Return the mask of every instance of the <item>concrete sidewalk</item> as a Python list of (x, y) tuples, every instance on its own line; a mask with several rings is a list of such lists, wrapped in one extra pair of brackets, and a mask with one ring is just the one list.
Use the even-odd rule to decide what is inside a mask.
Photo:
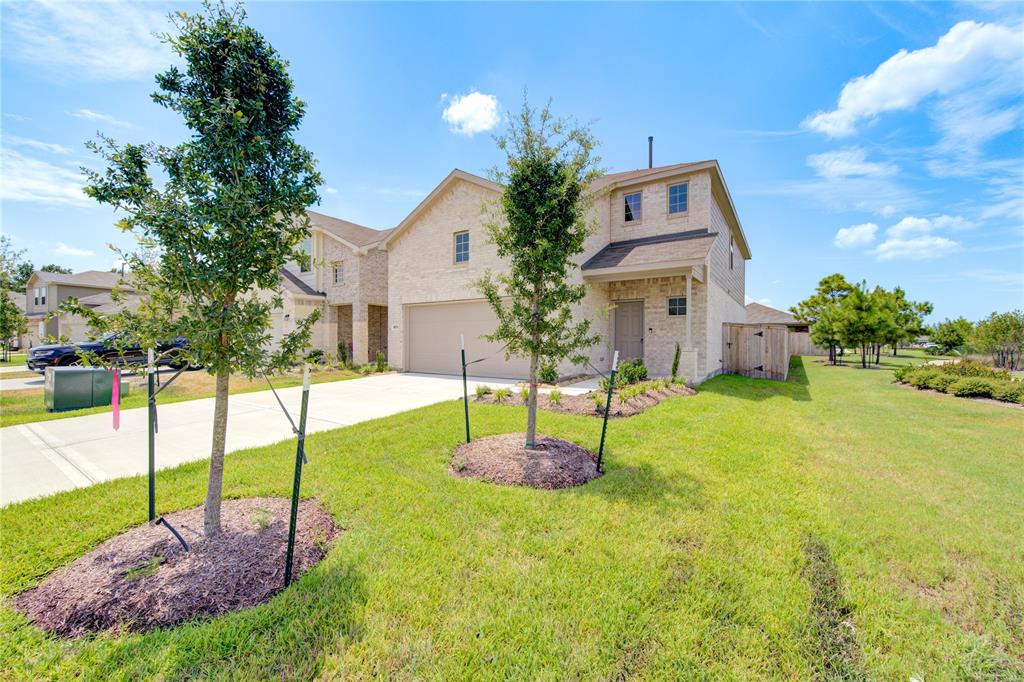
[[(111, 414), (106, 413), (0, 428), (0, 506), (120, 477), (143, 474), (147, 471), (147, 420), (145, 407), (122, 411), (120, 430), (113, 432)], [(312, 385), (307, 430), (308, 434), (386, 416), (462, 396), (462, 377), (414, 374), (389, 374), (344, 381)], [(214, 399), (210, 398), (168, 404), (158, 407), (157, 467), (161, 469), (208, 457), (212, 431)], [(293, 437), (289, 423), (270, 390), (230, 396), (226, 451), (270, 444)], [(301, 402), (301, 386), (277, 391), (296, 423)], [(514, 385), (513, 379), (471, 378), (469, 387), (470, 395), (478, 383), (496, 387)]]

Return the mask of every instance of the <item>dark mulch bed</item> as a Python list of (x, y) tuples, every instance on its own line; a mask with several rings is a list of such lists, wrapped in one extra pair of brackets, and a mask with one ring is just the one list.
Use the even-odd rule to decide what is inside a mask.
[[(608, 417), (628, 417), (636, 415), (668, 398), (683, 395), (695, 395), (696, 391), (682, 384), (674, 384), (665, 389), (651, 391), (625, 402), (621, 401), (617, 390), (613, 395)], [(582, 395), (563, 395), (558, 403), (553, 403), (547, 394), (538, 394), (538, 407), (551, 411), (580, 415), (603, 416), (603, 407), (605, 403), (606, 393), (602, 391), (593, 391)], [(524, 406), (525, 402), (521, 400), (517, 390), (499, 404), (493, 393), (477, 398), (473, 398), (475, 402), (519, 406)], [(593, 396), (601, 395), (601, 410), (597, 408)]]
[[(192, 547), (187, 554), (166, 527), (144, 524), (112, 538), (50, 577), (46, 582), (17, 596), (16, 607), (42, 629), (66, 636), (77, 636), (107, 629), (140, 631), (182, 623), (195, 617), (207, 617), (260, 604), (282, 589), (290, 507), (290, 500), (281, 498), (252, 498), (222, 502), (222, 533), (209, 541), (202, 534), (202, 506), (165, 516)], [(341, 530), (315, 501), (302, 501), (299, 507), (293, 568), (293, 580), (319, 562)]]
[(536, 449), (529, 450), (524, 447), (526, 433), (514, 433), (480, 438), (457, 447), (449, 468), (450, 473), (456, 477), (481, 479), (502, 485), (516, 485), (544, 489), (556, 489), (577, 486), (599, 476), (594, 454), (579, 445), (556, 438), (538, 435)]

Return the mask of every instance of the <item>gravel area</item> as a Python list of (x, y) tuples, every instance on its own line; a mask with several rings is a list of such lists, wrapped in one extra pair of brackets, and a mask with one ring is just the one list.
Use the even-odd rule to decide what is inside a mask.
[(561, 439), (538, 435), (536, 449), (525, 449), (525, 432), (479, 438), (457, 447), (449, 468), (450, 473), (456, 477), (481, 479), (502, 485), (514, 485), (545, 489), (556, 489), (577, 486), (599, 476), (596, 466), (596, 455), (576, 444)]
[[(137, 631), (178, 624), (196, 617), (207, 617), (260, 604), (282, 589), (290, 507), (290, 500), (282, 498), (252, 498), (222, 502), (222, 533), (210, 540), (202, 535), (202, 506), (165, 516), (192, 547), (187, 553), (165, 526), (144, 524), (108, 540), (47, 579), (42, 585), (23, 592), (16, 599), (16, 607), (42, 629), (71, 638), (102, 630)], [(302, 501), (299, 506), (292, 580), (320, 561), (341, 530), (315, 501)]]

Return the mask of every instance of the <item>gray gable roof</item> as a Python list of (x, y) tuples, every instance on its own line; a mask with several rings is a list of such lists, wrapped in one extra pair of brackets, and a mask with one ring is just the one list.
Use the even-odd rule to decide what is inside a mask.
[(701, 229), (610, 243), (581, 266), (583, 271), (631, 265), (641, 265), (666, 261), (702, 259), (706, 256), (712, 245), (717, 234)]

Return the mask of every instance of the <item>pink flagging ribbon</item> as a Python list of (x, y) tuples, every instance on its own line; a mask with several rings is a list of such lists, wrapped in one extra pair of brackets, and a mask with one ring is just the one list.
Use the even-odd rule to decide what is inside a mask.
[(112, 407), (113, 427), (114, 431), (119, 430), (120, 422), (120, 390), (119, 369), (113, 369), (113, 380), (111, 402)]

